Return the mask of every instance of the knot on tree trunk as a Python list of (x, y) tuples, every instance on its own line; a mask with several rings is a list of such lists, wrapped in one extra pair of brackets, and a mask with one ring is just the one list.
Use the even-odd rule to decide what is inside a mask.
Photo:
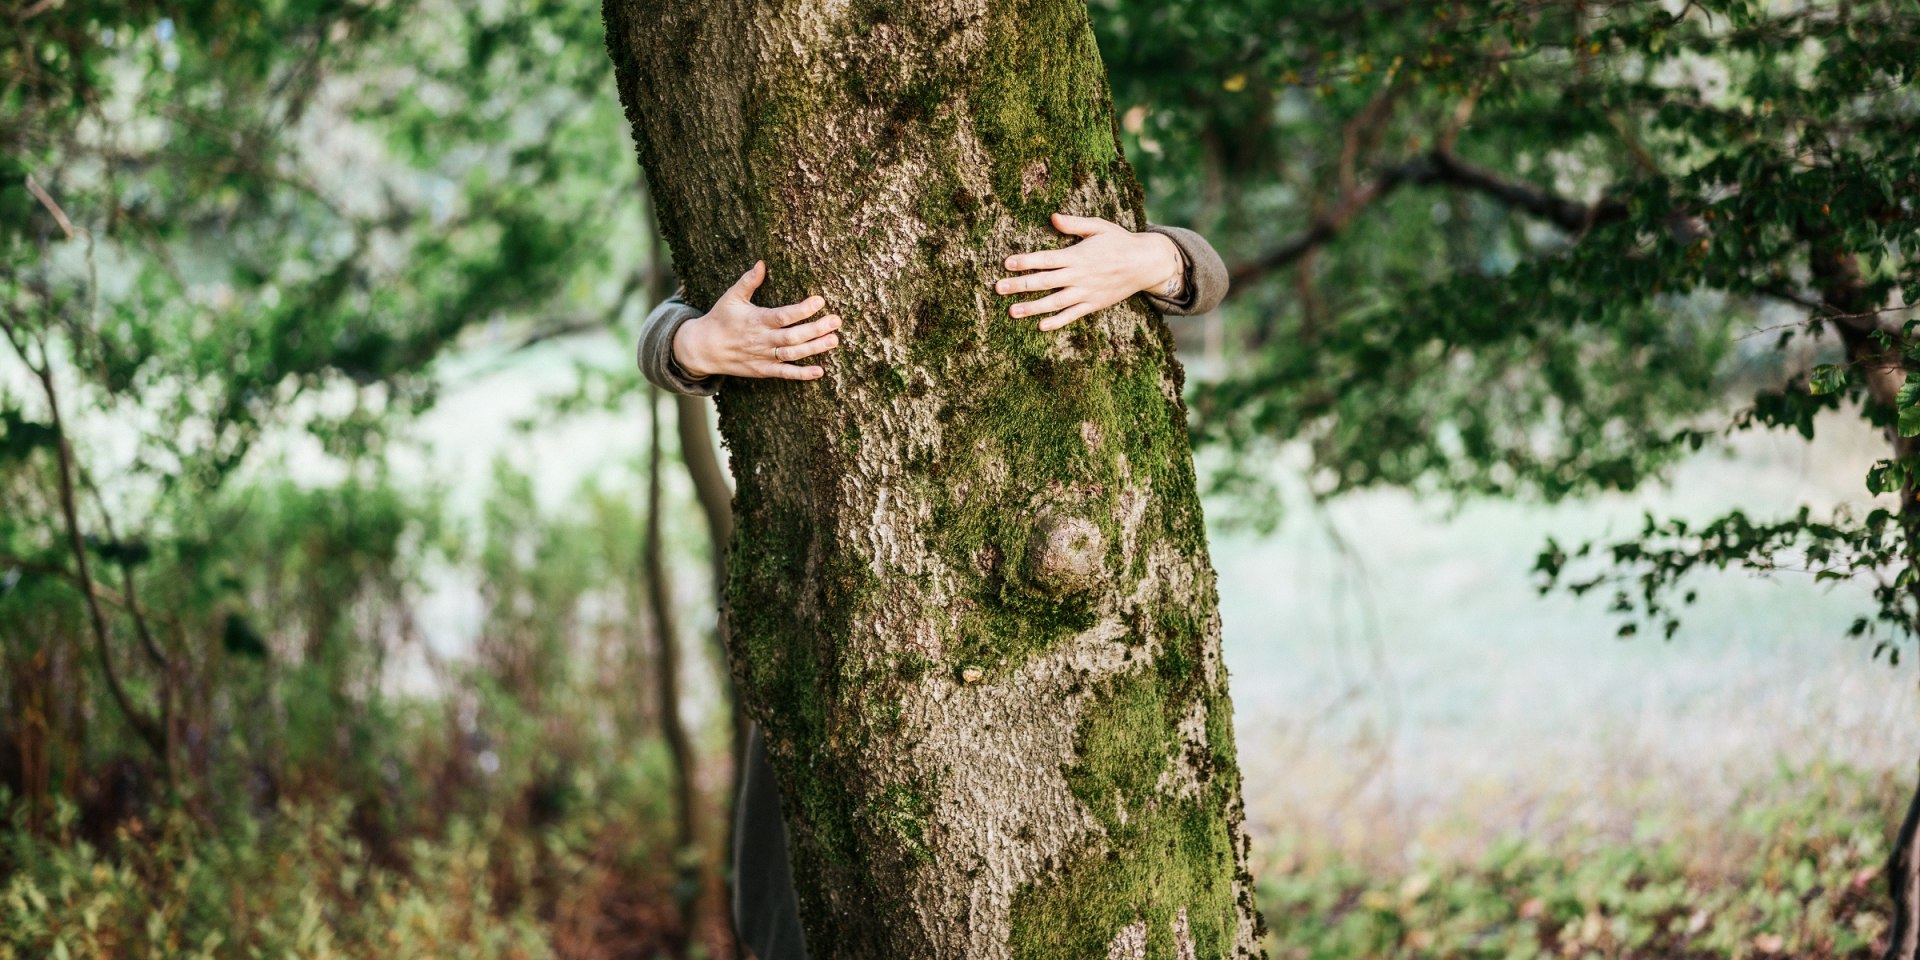
[(1107, 545), (1105, 535), (1097, 525), (1081, 517), (1052, 515), (1042, 518), (1036, 526), (1030, 554), (1030, 569), (1033, 582), (1044, 591), (1059, 597), (1088, 591), (1098, 584)]

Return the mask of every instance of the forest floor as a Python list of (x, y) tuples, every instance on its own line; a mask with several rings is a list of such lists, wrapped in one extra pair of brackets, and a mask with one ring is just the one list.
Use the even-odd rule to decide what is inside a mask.
[(1633, 533), (1646, 513), (1700, 520), (1737, 506), (1758, 517), (1868, 505), (1860, 476), (1877, 455), (1878, 438), (1833, 421), (1812, 448), (1795, 438), (1750, 437), (1681, 465), (1668, 488), (1571, 504), (1473, 503), (1448, 507), (1393, 492), (1364, 493), (1316, 507), (1297, 493), (1274, 536), (1217, 530), (1213, 543), (1262, 899), (1280, 958), (1597, 956), (1618, 957), (1870, 956), (1887, 908), (1879, 871), (1913, 776), (1920, 726), (1912, 655), (1895, 667), (1844, 632), (1868, 601), (1863, 584), (1817, 585), (1806, 575), (1704, 577), (1674, 639), (1619, 639), (1607, 595), (1540, 595), (1530, 568), (1549, 535), (1568, 545)]

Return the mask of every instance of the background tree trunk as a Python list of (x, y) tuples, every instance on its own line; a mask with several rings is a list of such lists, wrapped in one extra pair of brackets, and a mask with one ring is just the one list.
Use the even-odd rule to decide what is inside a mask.
[(1217, 957), (1259, 955), (1216, 606), (1171, 342), (1163, 322), (1137, 300), (1048, 335), (1009, 317), (989, 286), (1009, 252), (1060, 243), (1045, 219), (1056, 208), (1141, 226), (1141, 194), (1118, 146), (1103, 68), (1080, 0), (812, 4), (717, 0), (605, 0), (609, 45), (641, 158), (691, 303), (709, 304), (758, 257), (771, 266), (761, 303), (786, 303), (817, 292), (848, 322), (822, 382), (728, 382), (719, 401), (737, 492), (729, 590), (732, 665), (748, 714), (763, 725), (786, 805), (808, 941), (816, 958)]

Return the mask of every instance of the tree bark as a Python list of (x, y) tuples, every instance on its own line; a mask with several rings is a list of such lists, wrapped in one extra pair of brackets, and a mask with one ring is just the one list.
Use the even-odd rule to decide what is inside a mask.
[(1060, 244), (1045, 220), (1054, 209), (1142, 226), (1141, 195), (1118, 144), (1104, 71), (1080, 0), (955, 0), (812, 2), (605, 0), (609, 47), (637, 145), (690, 303), (708, 305), (757, 258), (771, 267), (761, 303), (790, 303), (817, 292), (847, 321), (821, 382), (727, 381), (719, 404), (737, 492), (728, 595), (732, 666), (748, 714), (763, 726), (786, 806), (805, 929), (815, 958), (1210, 958), (1260, 955), (1215, 598), (1187, 436), (1179, 370), (1165, 324), (1136, 298), (1050, 335), (1011, 318), (990, 286), (1008, 253)]
[(683, 934), (688, 943), (698, 937), (699, 898), (706, 885), (703, 881), (705, 857), (699, 848), (694, 776), (695, 759), (692, 744), (681, 717), (679, 689), (679, 637), (673, 610), (673, 593), (664, 557), (661, 510), (662, 460), (658, 389), (648, 388), (649, 443), (643, 564), (650, 615), (660, 727), (672, 761), (676, 848), (675, 855)]

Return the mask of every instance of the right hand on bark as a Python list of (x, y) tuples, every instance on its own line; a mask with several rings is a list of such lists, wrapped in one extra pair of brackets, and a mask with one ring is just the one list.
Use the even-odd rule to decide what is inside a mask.
[(753, 305), (752, 297), (767, 275), (765, 261), (758, 261), (723, 294), (708, 313), (683, 323), (675, 333), (672, 347), (674, 362), (689, 376), (700, 380), (714, 375), (812, 380), (823, 376), (823, 369), (815, 365), (798, 366), (789, 362), (820, 354), (837, 346), (841, 318), (835, 314), (802, 323), (822, 309), (825, 300), (817, 295), (795, 304), (774, 308)]

